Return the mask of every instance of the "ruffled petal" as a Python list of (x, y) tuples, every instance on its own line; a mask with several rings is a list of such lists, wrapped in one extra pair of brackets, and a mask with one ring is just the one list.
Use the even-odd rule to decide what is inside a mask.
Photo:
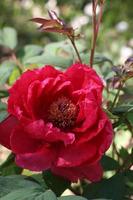
[(53, 167), (52, 170), (53, 173), (59, 176), (61, 176), (71, 181), (76, 182), (79, 180), (77, 179), (88, 179), (90, 181), (95, 182), (99, 181), (102, 177), (103, 171), (101, 166), (100, 163), (96, 163), (92, 165), (86, 164), (82, 165), (79, 167), (66, 168), (64, 167)]
[(27, 104), (26, 106), (28, 93), (28, 88), (32, 82), (33, 84), (35, 80), (36, 82), (37, 80), (41, 82), (46, 79), (49, 78), (55, 78), (60, 74), (62, 74), (62, 72), (58, 70), (57, 70), (51, 66), (46, 66), (40, 69), (28, 70), (21, 75), (21, 76), (15, 83), (11, 88), (9, 91), (10, 97), (9, 95), (8, 106), (8, 112), (14, 115), (19, 118), (19, 119), (23, 117), (23, 115), (28, 118), (29, 116), (30, 118), (29, 112), (27, 109)]
[(49, 169), (56, 158), (56, 152), (52, 149), (46, 145), (47, 146), (42, 146), (44, 147), (34, 153), (17, 154), (16, 159), (16, 161), (17, 165), (23, 168), (28, 169), (34, 171), (41, 171)]
[(11, 147), (10, 143), (10, 139), (12, 132), (18, 123), (18, 121), (15, 116), (10, 115), (10, 116), (6, 118), (3, 122), (0, 123), (0, 144), (1, 144), (7, 148), (9, 148), (10, 150)]
[(75, 139), (75, 135), (72, 133), (65, 133), (61, 131), (59, 131), (61, 130), (55, 127), (53, 127), (52, 123), (49, 123), (45, 124), (43, 120), (39, 120), (37, 121), (33, 121), (35, 122), (31, 123), (25, 127), (25, 131), (28, 133), (31, 138), (36, 139), (41, 139), (47, 142), (53, 143), (56, 142), (63, 142), (65, 146), (69, 144), (71, 144), (73, 143)]
[(17, 154), (28, 153), (34, 152), (42, 145), (41, 140), (37, 140), (30, 138), (26, 131), (24, 130), (23, 126), (19, 125), (13, 130), (10, 140), (11, 140), (11, 148), (13, 152)]
[[(105, 115), (102, 110), (99, 110), (99, 115), (96, 117), (98, 118), (97, 121), (95, 121), (94, 125), (91, 127), (90, 127), (81, 134), (77, 134), (79, 135), (76, 134), (77, 138), (78, 141), (76, 142), (80, 144), (80, 143), (84, 143), (87, 142), (92, 139), (95, 138), (96, 141), (97, 138), (96, 137), (98, 134), (100, 138), (103, 132), (104, 133), (105, 131), (105, 138), (108, 137), (108, 134), (106, 134), (105, 128), (107, 121), (107, 119)], [(99, 140), (102, 142), (103, 142), (103, 141)], [(79, 131), (78, 128), (77, 130)], [(104, 140), (104, 138), (102, 139)], [(81, 130), (82, 132), (82, 129)]]
[(69, 145), (61, 150), (58, 155), (58, 157), (57, 161), (56, 166), (61, 167), (70, 167), (82, 165), (85, 162), (89, 161), (90, 163), (90, 164), (94, 162), (96, 158), (95, 158), (97, 155), (97, 148), (94, 144), (90, 142), (82, 144), (77, 144), (76, 142), (71, 145)]
[(91, 68), (84, 64), (78, 63), (77, 63), (73, 65), (66, 70), (65, 74), (70, 81), (71, 81), (74, 88), (74, 90), (87, 89), (90, 91), (95, 90), (96, 90), (97, 95), (97, 99), (98, 98), (100, 102), (102, 98), (103, 83), (102, 81), (95, 71)]
[(80, 124), (79, 126), (74, 128), (74, 132), (77, 132), (82, 133), (86, 131), (86, 130), (90, 128), (94, 125), (95, 125), (99, 116), (99, 108), (96, 101), (91, 101), (88, 97), (88, 99), (86, 98), (85, 100), (80, 102), (79, 105), (79, 113), (77, 119), (77, 125)]

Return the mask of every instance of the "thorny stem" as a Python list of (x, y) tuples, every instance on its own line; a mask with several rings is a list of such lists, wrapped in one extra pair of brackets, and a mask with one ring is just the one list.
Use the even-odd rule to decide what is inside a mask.
[(74, 37), (69, 36), (71, 37), (68, 36), (68, 37), (70, 40), (75, 51), (77, 55), (78, 59), (80, 62), (81, 64), (82, 62), (82, 61), (77, 48), (75, 42)]
[(95, 50), (97, 38), (99, 30), (100, 24), (102, 19), (104, 4), (105, 1), (103, 0), (100, 1), (100, 10), (99, 15), (97, 20), (96, 15), (96, 9), (98, 4), (98, 0), (92, 0), (93, 18), (92, 16), (93, 29), (92, 44), (90, 59), (90, 66), (93, 67), (93, 63)]

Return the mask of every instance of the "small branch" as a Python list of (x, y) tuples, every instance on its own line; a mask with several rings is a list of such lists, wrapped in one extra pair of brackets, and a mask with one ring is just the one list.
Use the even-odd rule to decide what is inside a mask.
[(75, 41), (73, 37), (68, 37), (70, 40), (75, 51), (77, 55), (79, 62), (82, 63), (82, 61), (80, 55), (76, 46)]
[(93, 32), (92, 41), (92, 45), (90, 59), (90, 66), (93, 67), (93, 63), (95, 50), (96, 44), (97, 39), (100, 25), (102, 19), (104, 4), (105, 1), (100, 1), (100, 12), (97, 20), (96, 17), (96, 11), (98, 3), (98, 0), (92, 0), (92, 4), (93, 16), (92, 18), (93, 22), (92, 21), (93, 25)]
[(23, 67), (19, 60), (17, 58), (15, 54), (16, 53), (12, 53), (12, 57), (11, 55), (12, 58), (15, 62), (19, 69), (22, 74), (23, 71)]
[(121, 80), (120, 85), (114, 99), (110, 109), (111, 111), (113, 109), (116, 103), (119, 98), (120, 92), (123, 86), (124, 82), (123, 83)]

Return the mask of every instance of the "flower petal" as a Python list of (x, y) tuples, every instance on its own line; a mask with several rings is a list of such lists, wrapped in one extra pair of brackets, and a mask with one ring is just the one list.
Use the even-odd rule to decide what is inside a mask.
[(19, 154), (26, 153), (30, 153), (35, 152), (39, 147), (40, 149), (41, 143), (42, 145), (41, 140), (37, 140), (30, 138), (26, 131), (24, 129), (21, 125), (18, 125), (13, 131), (11, 137), (11, 148), (14, 153)]
[(9, 148), (11, 148), (10, 143), (10, 137), (12, 133), (13, 130), (18, 123), (18, 121), (15, 116), (9, 115), (11, 116), (7, 117), (4, 121), (0, 123), (0, 144), (1, 144), (7, 148), (11, 149)]
[(29, 136), (34, 139), (42, 139), (47, 142), (60, 142), (62, 141), (65, 145), (72, 144), (74, 142), (75, 138), (74, 134), (72, 133), (64, 133), (59, 129), (55, 127), (53, 127), (52, 123), (49, 123), (45, 124), (43, 120), (39, 120), (37, 121), (33, 121), (35, 122), (31, 123), (25, 127), (26, 132), (28, 132)]
[(56, 157), (56, 152), (46, 146), (43, 146), (43, 148), (34, 153), (17, 154), (16, 158), (16, 162), (20, 167), (34, 171), (41, 171), (49, 169), (54, 161)]
[(79, 167), (66, 168), (64, 167), (53, 167), (52, 170), (53, 173), (59, 176), (61, 176), (65, 178), (74, 182), (77, 182), (79, 178), (80, 179), (87, 179), (93, 182), (99, 181), (102, 177), (103, 171), (101, 166), (100, 163), (96, 163), (92, 165), (86, 164), (82, 165)]
[(87, 89), (90, 91), (95, 90), (96, 90), (97, 94), (97, 98), (98, 98), (100, 102), (102, 97), (101, 97), (103, 86), (102, 80), (100, 78), (95, 71), (91, 68), (84, 64), (78, 63), (77, 63), (69, 67), (65, 73), (65, 74), (70, 81), (71, 81), (74, 88), (74, 90)]
[(58, 155), (57, 164), (55, 164), (59, 167), (69, 167), (78, 166), (87, 161), (91, 162), (90, 163), (94, 162), (95, 158), (97, 154), (97, 148), (94, 144), (90, 142), (81, 144), (77, 144), (76, 142), (71, 145), (67, 145), (69, 146), (63, 148)]
[(74, 132), (77, 132), (82, 133), (86, 131), (87, 129), (92, 127), (97, 121), (99, 113), (99, 108), (96, 101), (91, 101), (91, 100), (86, 98), (85, 100), (80, 102), (79, 105), (79, 114), (77, 120), (77, 124), (82, 124), (78, 127), (75, 127), (74, 130)]

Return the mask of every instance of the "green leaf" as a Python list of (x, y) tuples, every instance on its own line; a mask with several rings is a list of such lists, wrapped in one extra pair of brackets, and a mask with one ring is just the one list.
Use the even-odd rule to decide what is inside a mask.
[(49, 190), (44, 193), (39, 197), (35, 198), (35, 200), (57, 200), (57, 198), (55, 194), (50, 190)]
[(125, 160), (129, 157), (129, 153), (128, 153), (127, 149), (126, 149), (123, 147), (122, 146), (119, 152), (120, 155), (123, 160)]
[(17, 41), (18, 43), (17, 38), (17, 33), (15, 29), (10, 27), (5, 27), (1, 30), (0, 39), (0, 44), (4, 46), (11, 48), (9, 49), (14, 49), (17, 45)]
[(8, 116), (6, 104), (5, 104), (0, 101), (0, 122), (2, 122), (5, 118), (6, 120), (7, 115)]
[(114, 114), (119, 114), (127, 112), (133, 112), (133, 103), (131, 104), (123, 104), (114, 108), (113, 111)]
[[(23, 189), (27, 188), (25, 189), (30, 189), (32, 187), (41, 189), (39, 188), (41, 188), (39, 184), (31, 179), (30, 181), (29, 177), (24, 176), (20, 175), (13, 175), (11, 176), (0, 176), (0, 197), (2, 197), (14, 191), (15, 190)], [(20, 194), (23, 195), (23, 194), (24, 193)], [(10, 199), (11, 200), (10, 197), (8, 200)]]
[(21, 51), (22, 62), (25, 63), (26, 63), (28, 59), (39, 55), (43, 52), (43, 48), (41, 46), (35, 45), (26, 45)]
[(32, 174), (30, 177), (32, 178), (40, 184), (43, 188), (47, 188), (48, 190), (48, 188), (43, 178), (43, 177), (42, 173), (38, 173), (40, 174)]
[(15, 67), (15, 63), (11, 61), (4, 61), (0, 66), (0, 85), (4, 84), (4, 82), (5, 84), (11, 74)]
[(103, 167), (104, 171), (117, 170), (120, 166), (118, 162), (112, 158), (108, 156), (103, 156), (101, 162), (101, 163)]
[[(46, 45), (44, 49), (44, 55), (46, 52), (46, 54), (59, 56), (60, 55), (64, 55), (64, 58), (70, 56), (68, 57), (72, 56), (72, 58), (75, 54), (75, 52), (70, 41), (69, 40), (65, 40), (67, 41), (54, 42)], [(82, 52), (86, 49), (84, 42), (82, 41), (76, 41), (76, 46), (80, 54)]]
[(32, 188), (27, 188), (16, 190), (5, 196), (0, 199), (3, 200), (10, 200), (8, 199), (13, 200), (57, 200), (56, 196), (55, 195), (52, 191), (50, 191), (42, 192), (44, 191), (40, 188), (36, 188), (32, 187), (34, 188), (30, 187)]
[(130, 112), (127, 113), (127, 118), (132, 125), (133, 125), (133, 109), (131, 113), (131, 109)]
[(123, 200), (125, 195), (126, 195), (125, 175), (124, 173), (122, 174), (120, 173), (115, 175), (109, 179), (106, 179), (101, 181), (97, 183), (94, 183), (90, 184), (84, 188), (84, 192), (83, 197), (84, 195), (87, 199), (100, 198), (105, 198), (115, 200)]
[(58, 196), (62, 194), (65, 190), (66, 189), (70, 187), (70, 182), (62, 178), (52, 174), (50, 171), (46, 171), (44, 172), (43, 173), (43, 177), (48, 187), (53, 190), (56, 194)]
[(0, 98), (8, 97), (9, 95), (8, 91), (4, 90), (0, 90)]
[(9, 84), (12, 85), (17, 79), (20, 75), (20, 70), (17, 68), (15, 68), (12, 72), (9, 78)]
[[(105, 62), (109, 62), (112, 66), (113, 65), (112, 61), (108, 58), (104, 56), (100, 55), (96, 55), (94, 58), (94, 62), (92, 63), (96, 64), (100, 64)], [(89, 55), (87, 54), (81, 54), (81, 58), (84, 63), (88, 64), (89, 59)]]
[(69, 195), (71, 196), (63, 196), (57, 199), (60, 200), (88, 200), (86, 198), (79, 196)]
[[(13, 191), (5, 196), (2, 197), (1, 200), (10, 200), (8, 199), (13, 200), (32, 200), (30, 199), (34, 200), (37, 200), (37, 197), (36, 199), (36, 197), (41, 195), (42, 191), (40, 188), (36, 188), (32, 187), (34, 188), (30, 187), (32, 188), (28, 188), (18, 189)], [(42, 198), (38, 199), (38, 200), (43, 200), (43, 198)]]
[(0, 166), (0, 174), (3, 176), (12, 175), (17, 174), (21, 174), (22, 170), (22, 168), (21, 168), (16, 165), (14, 159), (15, 161), (15, 156), (11, 153), (8, 157), (6, 161)]
[(43, 65), (41, 66), (46, 65), (51, 65), (61, 68), (59, 67), (64, 68), (69, 67), (72, 63), (73, 62), (71, 58), (64, 58), (60, 56), (51, 55), (47, 54), (43, 54), (43, 55), (32, 57), (27, 59), (24, 63), (25, 64), (32, 64)]

